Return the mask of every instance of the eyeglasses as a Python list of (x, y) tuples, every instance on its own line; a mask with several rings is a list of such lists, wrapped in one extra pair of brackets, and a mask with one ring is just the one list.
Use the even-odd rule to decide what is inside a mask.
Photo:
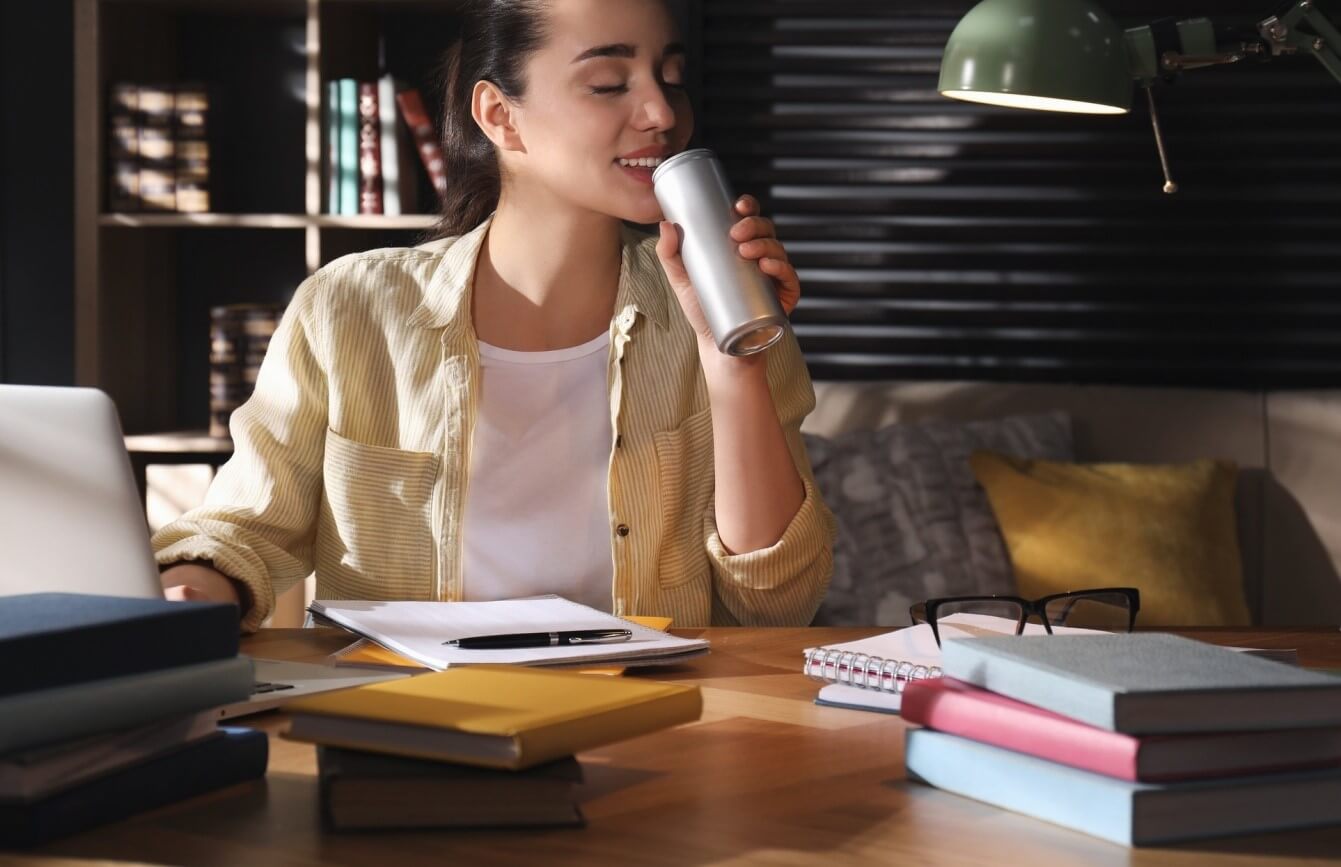
[(1076, 591), (1049, 595), (1035, 600), (1006, 595), (961, 596), (934, 598), (912, 605), (909, 610), (913, 624), (928, 623), (939, 647), (941, 642), (937, 623), (952, 614), (966, 613), (993, 616), (1015, 621), (1015, 635), (1023, 634), (1026, 622), (1032, 617), (1038, 617), (1048, 635), (1052, 633), (1052, 626), (1070, 626), (1129, 632), (1133, 629), (1140, 602), (1138, 588), (1118, 587)]

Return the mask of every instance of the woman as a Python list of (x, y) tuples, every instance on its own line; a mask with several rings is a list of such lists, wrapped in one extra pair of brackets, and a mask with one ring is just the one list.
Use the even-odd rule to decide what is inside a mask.
[[(154, 543), (169, 597), (237, 602), (248, 631), (270, 614), (275, 595), (315, 571), (319, 598), (488, 600), (554, 592), (615, 613), (670, 615), (678, 625), (809, 623), (830, 575), (833, 520), (815, 490), (798, 427), (815, 402), (802, 358), (792, 337), (756, 357), (727, 357), (716, 349), (681, 261), (676, 227), (661, 221), (658, 239), (627, 229), (621, 221), (648, 224), (662, 220), (651, 184), (652, 165), (686, 147), (693, 125), (683, 84), (685, 55), (663, 0), (491, 0), (468, 3), (460, 36), (448, 53), (444, 141), (450, 185), (436, 239), (419, 247), (376, 250), (335, 260), (302, 284), (272, 342), (253, 397), (231, 420), (236, 453), (211, 486), (205, 504), (155, 534)], [(800, 299), (797, 275), (754, 198), (745, 196), (731, 237), (774, 283), (788, 313)]]

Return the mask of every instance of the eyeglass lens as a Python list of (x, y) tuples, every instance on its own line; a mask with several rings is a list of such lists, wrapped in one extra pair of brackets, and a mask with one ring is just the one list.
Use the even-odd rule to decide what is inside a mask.
[(1090, 628), (1119, 632), (1129, 630), (1131, 624), (1130, 603), (1126, 595), (1118, 593), (1089, 593), (1050, 600), (1044, 607), (1049, 621), (1052, 625)]

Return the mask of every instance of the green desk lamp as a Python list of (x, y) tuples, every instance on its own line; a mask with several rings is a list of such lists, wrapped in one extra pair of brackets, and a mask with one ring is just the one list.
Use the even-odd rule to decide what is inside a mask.
[(1175, 193), (1151, 88), (1156, 81), (1170, 78), (1187, 69), (1239, 61), (1247, 57), (1301, 53), (1313, 55), (1341, 83), (1341, 32), (1324, 10), (1331, 4), (1341, 15), (1341, 0), (1293, 0), (1279, 13), (1258, 23), (1255, 32), (1219, 45), (1210, 19), (1164, 20), (1123, 30), (1095, 0), (983, 0), (962, 18), (950, 36), (942, 61), (938, 89), (946, 97), (988, 104), (1040, 110), (1097, 114), (1124, 114), (1130, 110), (1133, 81), (1145, 88), (1167, 193)]

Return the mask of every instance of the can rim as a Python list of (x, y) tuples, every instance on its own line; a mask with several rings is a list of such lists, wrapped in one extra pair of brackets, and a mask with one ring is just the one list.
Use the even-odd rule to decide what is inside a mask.
[(667, 159), (657, 166), (653, 173), (653, 182), (655, 183), (659, 177), (676, 165), (685, 162), (702, 159), (715, 159), (715, 155), (712, 150), (705, 148), (693, 148), (679, 153)]

